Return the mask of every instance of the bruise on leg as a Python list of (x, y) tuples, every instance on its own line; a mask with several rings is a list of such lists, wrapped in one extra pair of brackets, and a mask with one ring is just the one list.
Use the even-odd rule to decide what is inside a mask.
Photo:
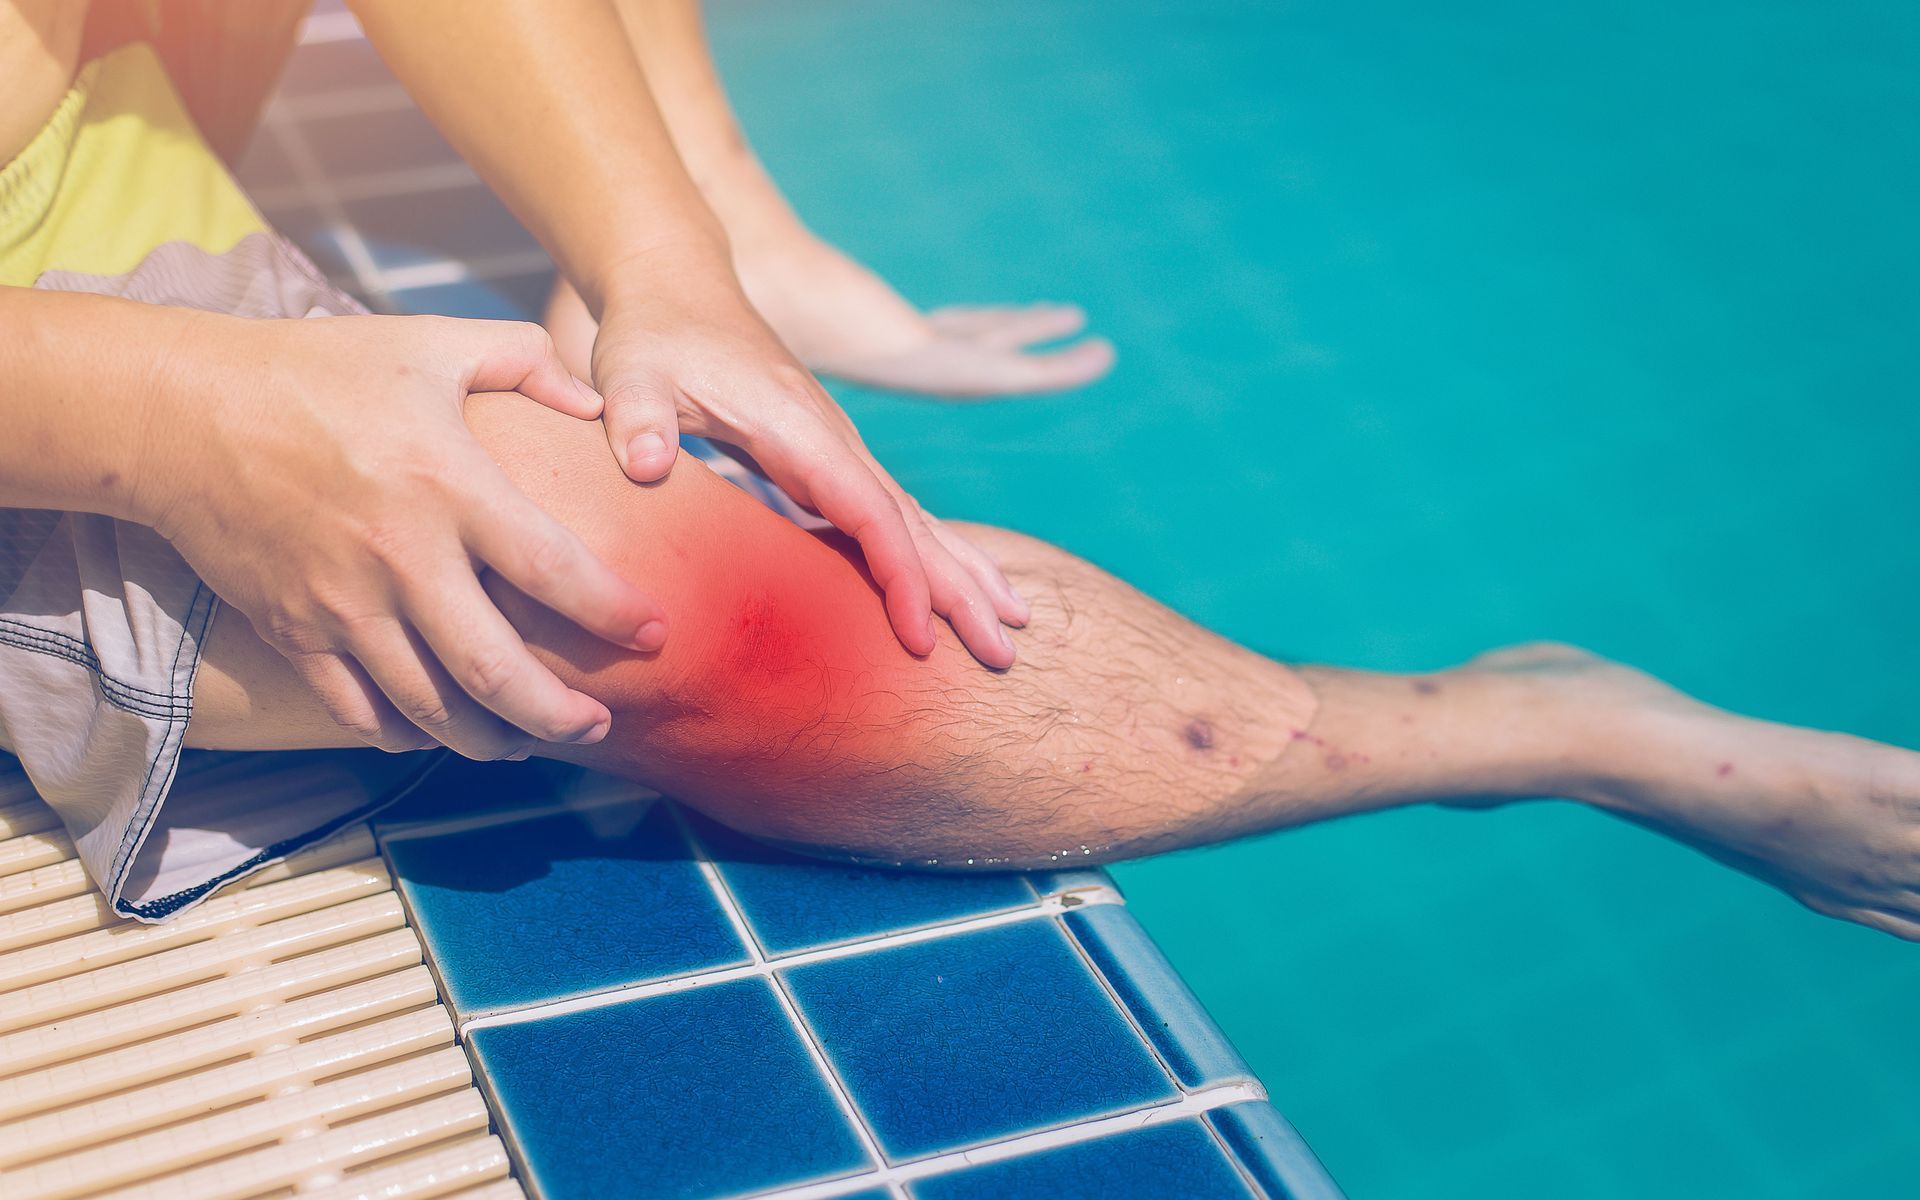
[(998, 560), (1035, 609), (1027, 629), (1012, 631), (1020, 659), (1004, 673), (981, 668), (944, 627), (933, 654), (916, 658), (895, 639), (879, 596), (849, 542), (800, 530), (686, 457), (660, 485), (633, 485), (620, 474), (596, 428), (521, 403), (470, 405), (469, 422), (490, 446), (539, 427), (538, 468), (523, 456), (498, 456), (514, 480), (620, 572), (653, 592), (669, 614), (670, 638), (657, 655), (634, 655), (575, 629), (496, 580), (489, 585), (539, 654), (568, 682), (604, 700), (615, 714), (612, 732), (601, 745), (554, 750), (647, 782), (752, 835), (857, 859), (922, 865), (990, 867), (1118, 857), (1193, 840), (1197, 817), (1233, 824), (1232, 804), (1291, 743), (1286, 732), (1313, 719), (1314, 693), (1294, 673), (1185, 621), (1106, 573), (1052, 546), (1002, 530), (968, 525), (963, 532)]

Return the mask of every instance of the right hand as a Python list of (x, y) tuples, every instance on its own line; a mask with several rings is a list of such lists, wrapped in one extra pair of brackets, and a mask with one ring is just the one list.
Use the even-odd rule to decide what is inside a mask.
[(606, 736), (612, 716), (602, 703), (568, 687), (532, 654), (480, 584), (481, 563), (522, 591), (608, 641), (643, 652), (659, 649), (667, 630), (655, 602), (594, 557), (580, 540), (516, 489), (463, 423), (463, 402), (471, 392), (509, 391), (586, 421), (600, 417), (602, 400), (561, 365), (544, 331), (532, 324), (429, 317), (350, 316), (220, 323), (222, 345), (197, 345), (164, 368), (143, 459), (157, 465), (134, 484), (142, 519), (167, 538), (208, 585), (286, 656), (342, 727), (388, 751), (443, 744), (477, 760), (525, 755), (533, 741), (592, 743)]

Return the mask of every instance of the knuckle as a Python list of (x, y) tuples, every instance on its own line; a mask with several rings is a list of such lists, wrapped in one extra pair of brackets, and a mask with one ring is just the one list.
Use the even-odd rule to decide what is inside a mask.
[(462, 684), (471, 695), (484, 703), (498, 700), (512, 688), (520, 676), (520, 658), (516, 655), (500, 648), (474, 654), (461, 675)]
[(453, 716), (449, 707), (437, 697), (422, 697), (406, 702), (405, 711), (408, 718), (416, 727), (438, 737), (453, 726)]
[(781, 363), (771, 367), (769, 374), (773, 386), (788, 399), (795, 402), (813, 404), (814, 398), (815, 379), (810, 372), (794, 364)]
[(516, 339), (519, 347), (526, 352), (543, 357), (549, 356), (553, 352), (554, 346), (551, 336), (544, 328), (535, 322), (525, 321), (509, 322), (511, 336)]
[(571, 547), (562, 537), (555, 535), (545, 535), (535, 539), (527, 548), (525, 567), (529, 578), (528, 582), (536, 587), (556, 584), (566, 573), (571, 560)]
[(324, 649), (326, 639), (317, 631), (309, 618), (284, 609), (277, 609), (263, 615), (255, 625), (257, 632), (271, 645), (284, 654), (293, 655), (318, 653)]
[(535, 745), (535, 740), (523, 734), (507, 734), (488, 738), (459, 750), (462, 756), (477, 761), (496, 761), (526, 757)]
[(391, 753), (400, 753), (420, 748), (421, 740), (418, 730), (381, 719), (379, 715), (361, 700), (345, 701), (332, 709), (332, 715), (339, 726), (354, 737), (372, 747)]

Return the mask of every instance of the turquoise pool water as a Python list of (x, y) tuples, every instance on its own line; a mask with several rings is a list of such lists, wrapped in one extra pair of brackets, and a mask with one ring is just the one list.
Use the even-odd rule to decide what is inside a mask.
[[(1284, 5), (841, 0), (802, 6), (729, 2), (714, 13), (721, 55), (759, 147), (812, 220), (924, 301), (1078, 298), (1122, 350), (1113, 379), (1073, 396), (955, 409), (845, 391), (881, 457), (936, 511), (1016, 525), (1064, 543), (1226, 634), (1287, 656), (1397, 669), (1446, 665), (1489, 645), (1545, 636), (1573, 640), (1649, 668), (1718, 704), (1920, 745), (1920, 404), (1920, 9), (1906, 2), (1541, 5), (1304, 2)], [(1913, 1195), (1920, 1191), (1920, 948), (1821, 918), (1687, 851), (1562, 803), (1480, 815), (1414, 809), (1121, 868), (1138, 912), (1354, 1198)]]

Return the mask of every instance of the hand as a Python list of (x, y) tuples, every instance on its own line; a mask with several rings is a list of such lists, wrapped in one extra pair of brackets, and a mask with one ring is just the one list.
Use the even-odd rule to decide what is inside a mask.
[(952, 398), (974, 399), (1058, 391), (1083, 386), (1105, 375), (1115, 363), (1112, 344), (1096, 337), (1059, 344), (1084, 332), (1087, 315), (1074, 305), (958, 306), (921, 312), (880, 276), (789, 218), (764, 222), (734, 237), (734, 261), (746, 294), (771, 327), (800, 360), (819, 373), (874, 387)]
[(891, 625), (907, 650), (925, 656), (935, 647), (931, 612), (946, 617), (972, 655), (990, 667), (1008, 668), (1015, 654), (1001, 624), (1023, 625), (1030, 613), (990, 558), (926, 514), (873, 459), (846, 414), (784, 347), (740, 293), (725, 262), (653, 259), (611, 273), (615, 288), (606, 294), (592, 354), (592, 375), (606, 398), (605, 425), (616, 457), (629, 477), (645, 483), (665, 476), (675, 462), (679, 430), (714, 439), (859, 543), (884, 597)]
[(534, 657), (482, 588), (479, 563), (600, 637), (638, 651), (658, 650), (667, 629), (653, 602), (593, 557), (581, 541), (516, 490), (465, 427), (462, 404), (472, 391), (510, 391), (587, 421), (601, 415), (601, 399), (562, 367), (538, 325), (430, 317), (347, 317), (215, 323), (219, 343), (185, 346), (165, 369), (143, 459), (166, 467), (137, 484), (139, 510), (218, 594), (287, 657), (342, 727), (389, 751), (442, 743), (474, 759), (523, 755), (531, 740), (589, 743), (606, 736), (612, 716), (599, 701), (567, 687)]

